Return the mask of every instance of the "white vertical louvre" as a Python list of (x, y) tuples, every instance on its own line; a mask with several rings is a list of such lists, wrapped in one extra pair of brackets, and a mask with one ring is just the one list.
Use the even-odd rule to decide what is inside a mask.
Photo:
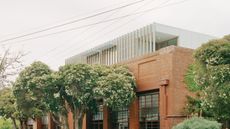
[(155, 24), (152, 24), (151, 27), (151, 34), (152, 32), (151, 36), (152, 34), (153, 47), (153, 52), (156, 51), (156, 46), (155, 37), (156, 39), (155, 30)]
[(93, 54), (89, 55), (91, 54), (80, 55), (76, 57), (77, 61), (71, 60), (66, 63), (76, 62), (79, 63), (98, 64), (104, 64), (109, 65), (113, 64), (129, 59), (149, 53), (154, 52), (156, 47), (155, 42), (155, 24), (151, 24), (151, 25), (146, 26), (129, 33), (126, 34), (117, 38), (106, 43), (108, 45), (104, 48), (98, 48), (99, 52), (94, 53), (93, 50), (88, 52)]

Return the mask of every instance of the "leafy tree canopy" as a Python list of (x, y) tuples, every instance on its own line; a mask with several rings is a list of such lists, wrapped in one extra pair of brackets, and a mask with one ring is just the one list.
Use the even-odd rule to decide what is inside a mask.
[(192, 67), (194, 68), (189, 72), (187, 74), (187, 78), (185, 75), (185, 79), (189, 80), (190, 77), (190, 81), (187, 81), (188, 87), (192, 87), (193, 89), (197, 89), (197, 86), (199, 86), (198, 91), (201, 94), (199, 99), (201, 100), (201, 107), (202, 105), (204, 111), (208, 111), (212, 116), (219, 120), (230, 120), (230, 109), (229, 111), (230, 103), (230, 48), (230, 35), (228, 35), (223, 38), (210, 41), (199, 48), (194, 52), (195, 61)]
[(13, 89), (14, 96), (16, 97), (16, 101), (19, 108), (22, 113), (29, 118), (33, 118), (38, 117), (42, 115), (46, 112), (46, 108), (47, 109), (45, 105), (42, 101), (43, 96), (44, 98), (43, 88), (40, 81), (43, 76), (51, 74), (52, 71), (50, 70), (48, 66), (41, 62), (34, 62), (29, 66), (24, 69), (19, 75), (14, 84)]
[(112, 66), (110, 67), (104, 67), (103, 71), (106, 71), (106, 73), (98, 79), (97, 83), (98, 87), (95, 90), (96, 94), (102, 98), (103, 98), (104, 105), (105, 105), (113, 109), (121, 108), (122, 107), (126, 107), (132, 102), (135, 97), (135, 91), (134, 93), (136, 86), (135, 79), (133, 75), (126, 67), (122, 66)]
[(7, 118), (8, 119), (12, 119), (11, 120), (13, 124), (12, 128), (17, 129), (16, 119), (17, 120), (21, 121), (20, 120), (24, 119), (24, 117), (22, 113), (18, 110), (15, 98), (13, 95), (12, 90), (11, 88), (2, 88), (4, 89), (0, 90), (0, 119), (3, 118), (7, 120), (4, 122), (8, 122)]
[(10, 88), (5, 88), (1, 90), (0, 91), (0, 116), (1, 116), (7, 119), (13, 117), (15, 117), (16, 113), (15, 115), (16, 110), (15, 99), (12, 94), (12, 92)]
[[(78, 123), (77, 128), (81, 129), (82, 125), (81, 126), (83, 116), (86, 112), (91, 111), (96, 111), (98, 106), (97, 102), (103, 100), (103, 104), (111, 108), (117, 108), (126, 106), (131, 103), (135, 96), (135, 86), (136, 88), (135, 80), (133, 76), (126, 67), (120, 66), (109, 66), (99, 65), (77, 64), (69, 64), (71, 65), (66, 65), (60, 68), (58, 73), (60, 77), (60, 80), (62, 80), (66, 95), (65, 96), (66, 101), (70, 108), (73, 113), (73, 120), (77, 119)], [(74, 120), (73, 126), (75, 126), (75, 122)], [(78, 118), (75, 117), (78, 116)]]

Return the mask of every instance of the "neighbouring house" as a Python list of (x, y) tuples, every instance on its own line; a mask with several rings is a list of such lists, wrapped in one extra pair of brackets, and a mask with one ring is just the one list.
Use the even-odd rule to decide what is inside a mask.
[[(106, 65), (121, 64), (127, 65), (134, 74), (137, 81), (137, 98), (129, 107), (114, 111), (100, 105), (98, 105), (99, 109), (99, 112), (92, 114), (93, 113), (86, 114), (83, 124), (83, 129), (171, 129), (176, 124), (187, 117), (182, 113), (186, 103), (186, 95), (192, 94), (187, 90), (183, 80), (184, 75), (189, 64), (193, 61), (192, 54), (193, 50), (209, 40), (214, 39), (215, 37), (199, 33), (177, 28), (155, 23), (154, 23), (116, 38), (103, 44), (89, 50), (66, 59), (66, 64), (82, 63), (93, 64), (104, 64)], [(56, 128), (50, 119), (46, 120), (50, 122), (40, 121), (35, 124), (37, 127), (42, 128), (42, 123), (47, 123), (47, 128), (52, 129)], [(71, 117), (70, 117), (68, 122), (72, 122)]]

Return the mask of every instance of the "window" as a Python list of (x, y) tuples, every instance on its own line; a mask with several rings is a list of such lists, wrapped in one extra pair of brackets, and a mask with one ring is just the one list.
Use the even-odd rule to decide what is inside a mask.
[(148, 93), (139, 95), (139, 115), (140, 129), (159, 129), (159, 93), (157, 92), (153, 92), (155, 93)]
[(129, 116), (128, 108), (120, 108), (120, 109), (113, 111), (111, 111), (112, 127), (112, 129), (128, 129), (129, 127), (128, 123), (129, 121), (128, 115)]
[(103, 105), (99, 105), (98, 108), (99, 109), (98, 112), (92, 114), (91, 124), (91, 128), (89, 129), (103, 129)]
[(33, 129), (33, 125), (28, 125), (27, 128), (29, 129)]
[(60, 125), (56, 125), (55, 128), (56, 129), (61, 129), (61, 126)]
[(34, 123), (33, 119), (28, 119), (27, 124), (27, 128), (29, 129), (33, 129), (33, 123)]
[(176, 47), (177, 43), (177, 38), (172, 38), (174, 39), (167, 40), (162, 42), (156, 43), (156, 50), (158, 50), (165, 47), (173, 45), (175, 45)]
[(48, 129), (48, 116), (42, 116), (41, 121), (42, 119), (42, 129)]

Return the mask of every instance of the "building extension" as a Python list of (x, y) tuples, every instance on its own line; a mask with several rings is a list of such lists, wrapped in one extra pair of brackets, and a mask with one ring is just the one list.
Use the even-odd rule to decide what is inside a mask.
[[(102, 105), (98, 105), (99, 111), (96, 113), (92, 113), (86, 114), (83, 124), (83, 129), (169, 129), (187, 117), (182, 113), (186, 103), (186, 96), (191, 94), (186, 88), (183, 79), (188, 66), (192, 63), (193, 60), (192, 55), (193, 49), (197, 48), (203, 43), (215, 38), (211, 36), (199, 33), (177, 28), (155, 23), (151, 24), (121, 36), (96, 47), (66, 59), (66, 64), (86, 63), (89, 64), (104, 64), (106, 65), (121, 64), (127, 65), (129, 69), (133, 72), (137, 81), (137, 98), (130, 106), (119, 110), (113, 111)], [(55, 124), (50, 124), (46, 127), (55, 128)], [(72, 122), (71, 117), (68, 122)]]

